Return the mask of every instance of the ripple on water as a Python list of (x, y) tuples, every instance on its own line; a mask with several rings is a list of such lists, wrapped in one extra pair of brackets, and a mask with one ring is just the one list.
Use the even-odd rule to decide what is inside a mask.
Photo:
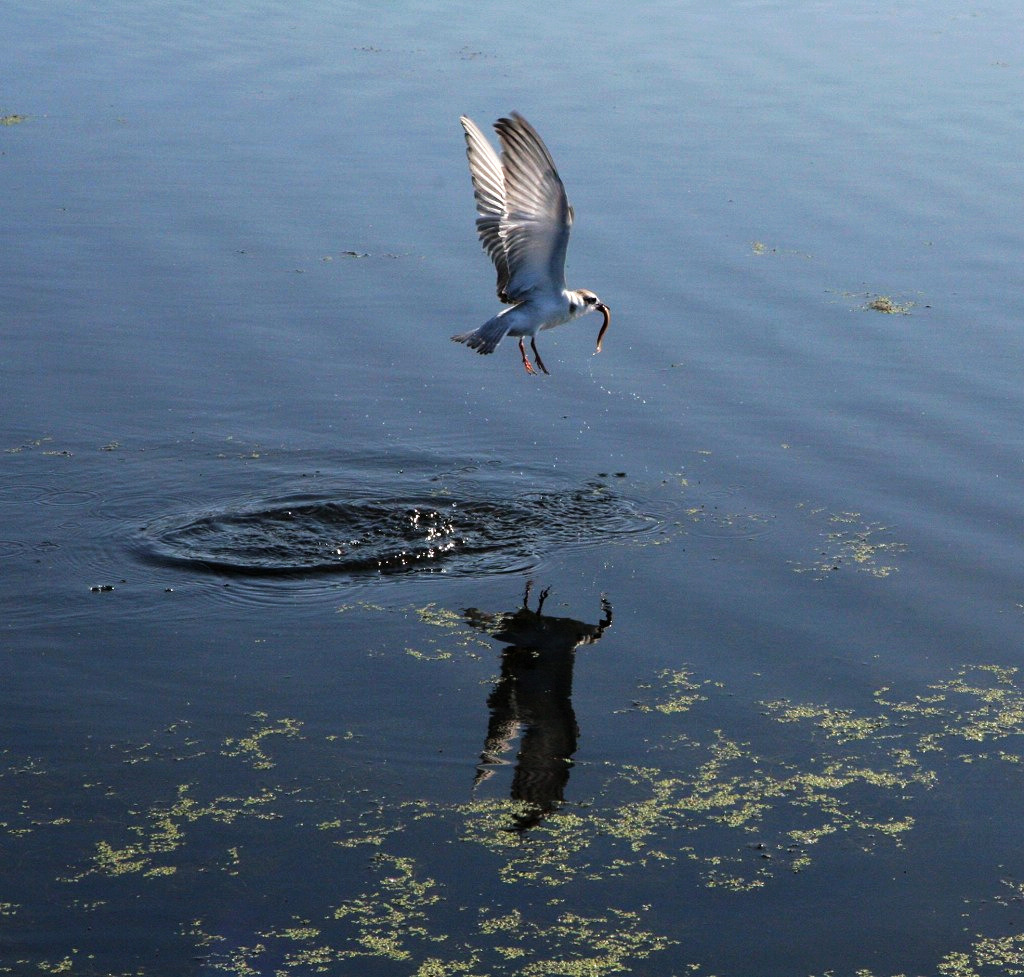
[(51, 506), (83, 506), (90, 505), (98, 501), (100, 497), (96, 492), (83, 490), (54, 490), (44, 493), (38, 500), (40, 504)]
[(682, 530), (688, 534), (716, 540), (753, 540), (770, 534), (774, 530), (773, 517), (761, 514), (746, 512), (731, 512), (703, 505), (689, 506), (684, 510), (683, 517), (678, 524)]
[(51, 490), (44, 484), (30, 481), (16, 475), (5, 477), (0, 483), (0, 504), (9, 504), (18, 505), (33, 504), (37, 502)]
[(340, 574), (349, 576), (434, 572), (464, 575), (513, 572), (531, 567), (540, 556), (556, 547), (584, 545), (657, 530), (660, 521), (638, 511), (633, 503), (610, 492), (603, 485), (593, 484), (574, 491), (527, 494), (495, 499), (421, 495), (386, 498), (334, 498), (298, 496), (239, 507), (209, 508), (156, 519), (141, 531), (139, 542), (143, 554), (160, 563), (245, 575), (276, 575)]

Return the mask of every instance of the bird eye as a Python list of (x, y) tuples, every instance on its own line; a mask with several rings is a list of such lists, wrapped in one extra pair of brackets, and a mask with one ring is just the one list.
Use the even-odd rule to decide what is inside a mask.
[(597, 297), (593, 295), (586, 295), (585, 300), (586, 304), (591, 305), (595, 304), (597, 300)]

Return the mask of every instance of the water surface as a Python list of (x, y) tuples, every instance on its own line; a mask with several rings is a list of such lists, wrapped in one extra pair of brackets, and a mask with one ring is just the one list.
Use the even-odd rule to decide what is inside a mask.
[[(403, 2), (384, 10), (352, 4), (15, 4), (0, 42), (4, 211), (0, 500), (0, 821), (6, 870), (0, 888), (0, 973), (713, 974), (717, 977), (1007, 973), (1021, 962), (1023, 875), (1015, 822), (1024, 752), (1021, 381), (1021, 12), (1012, 4), (736, 3), (587, 6), (554, 23), (549, 7), (494, 8)], [(540, 337), (550, 377), (527, 377), (511, 344), (484, 359), (447, 339), (495, 313), (494, 275), (476, 241), (459, 114), (487, 123), (516, 108), (547, 138), (576, 210), (568, 277), (607, 301), (615, 316), (599, 357), (589, 319)]]

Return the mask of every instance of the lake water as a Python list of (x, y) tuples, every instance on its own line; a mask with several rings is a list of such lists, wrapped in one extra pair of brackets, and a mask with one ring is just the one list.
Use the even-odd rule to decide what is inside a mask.
[[(1012, 974), (1024, 965), (1024, 874), (1018, 818), (1024, 782), (1024, 539), (1024, 293), (1021, 288), (1024, 10), (1015, 3), (759, 2), (551, 5), (92, 2), (8, 3), (0, 43), (0, 229), (0, 557), (0, 974), (682, 975), (783, 977)], [(609, 303), (614, 321), (596, 357), (597, 315), (539, 337), (550, 376), (528, 377), (510, 340), (485, 359), (448, 340), (496, 312), (493, 271), (478, 245), (459, 114), (489, 123), (518, 109), (548, 141), (576, 211), (568, 278)]]

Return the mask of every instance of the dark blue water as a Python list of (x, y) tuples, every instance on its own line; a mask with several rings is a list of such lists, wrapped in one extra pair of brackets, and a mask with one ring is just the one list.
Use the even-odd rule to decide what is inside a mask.
[[(810, 3), (487, 8), (469, 4), (56, 4), (11, 6), (0, 39), (0, 229), (0, 732), (0, 972), (103, 974), (715, 974), (719, 977), (1011, 973), (1024, 939), (1017, 811), (1024, 767), (1022, 337), (1020, 179), (1024, 17), (1014, 5)], [(447, 340), (497, 312), (493, 273), (478, 245), (459, 114), (484, 125), (516, 108), (546, 137), (577, 212), (567, 274), (610, 304), (614, 318), (599, 357), (590, 318), (539, 338), (550, 377), (527, 377), (510, 342), (485, 359)]]

